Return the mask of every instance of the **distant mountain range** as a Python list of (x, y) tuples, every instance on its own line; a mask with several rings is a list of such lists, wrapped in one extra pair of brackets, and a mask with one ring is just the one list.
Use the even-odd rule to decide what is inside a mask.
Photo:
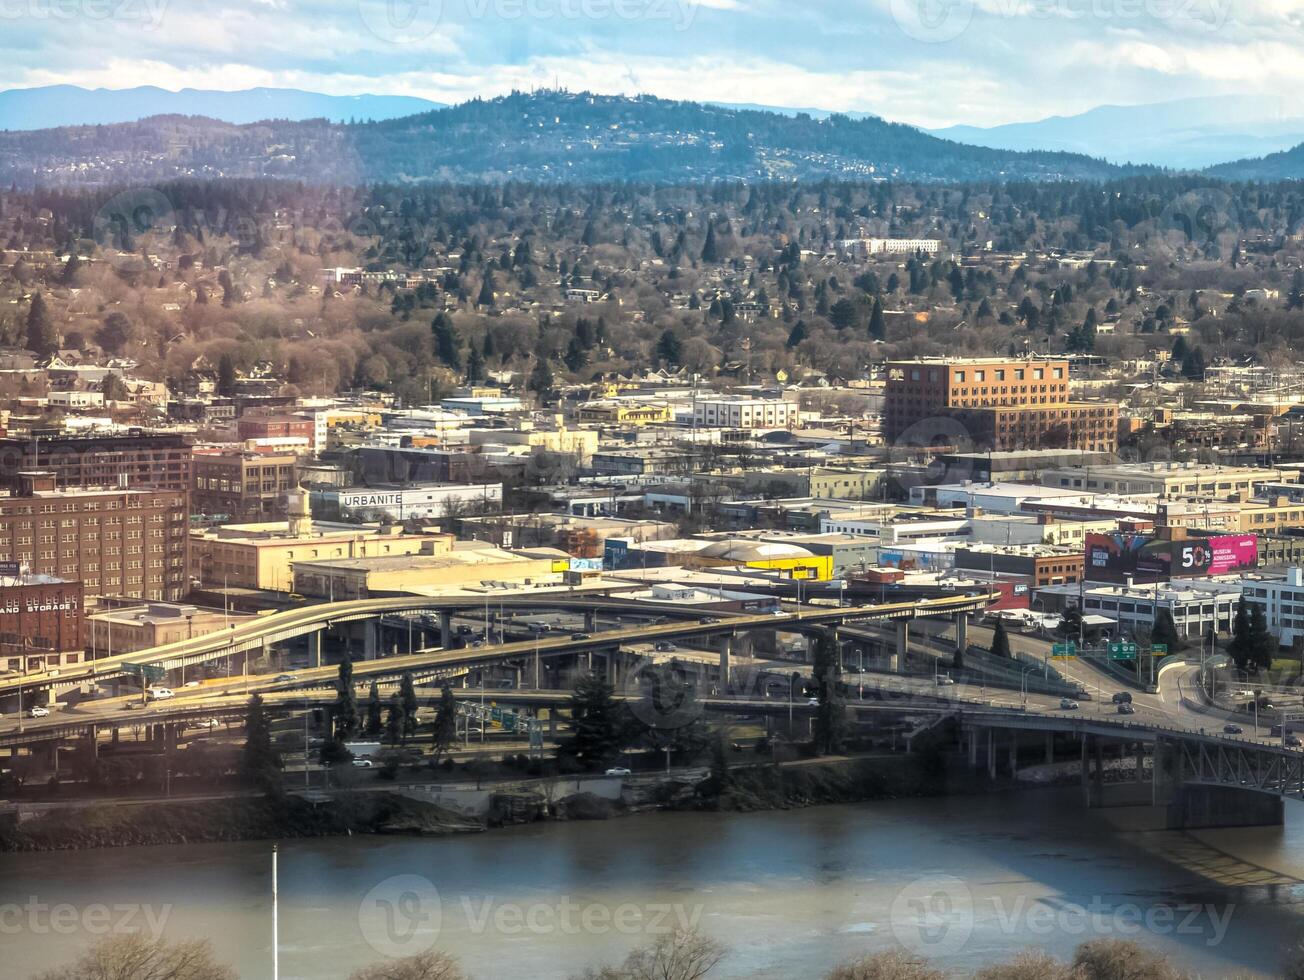
[(1200, 170), (1235, 160), (1275, 153), (1304, 142), (1304, 102), (1280, 97), (1231, 95), (1130, 106), (1101, 106), (1075, 116), (1054, 116), (1039, 121), (990, 127), (954, 126), (930, 131), (933, 135), (970, 144), (1010, 150), (1056, 150), (1096, 155), (1115, 163), (1143, 163), (1175, 169)]
[(0, 181), (24, 184), (112, 184), (192, 177), (274, 177), (325, 183), (422, 180), (583, 182), (819, 179), (1002, 180), (1106, 179), (1147, 169), (1113, 165), (1082, 154), (1037, 151), (1019, 152), (964, 145), (874, 117), (855, 120), (838, 114), (822, 118), (659, 99), (544, 91), (482, 100), (388, 120), (356, 124), (278, 120), (238, 125), (212, 119), (166, 114), (123, 124), (0, 133)]
[(341, 122), (390, 119), (444, 107), (442, 104), (415, 97), (376, 95), (334, 96), (294, 89), (259, 88), (237, 91), (185, 89), (174, 92), (151, 86), (117, 90), (84, 88), (68, 85), (0, 91), (0, 130), (34, 130), (60, 127), (125, 123), (161, 115), (201, 116), (239, 125), (273, 119), (302, 120), (318, 118)]

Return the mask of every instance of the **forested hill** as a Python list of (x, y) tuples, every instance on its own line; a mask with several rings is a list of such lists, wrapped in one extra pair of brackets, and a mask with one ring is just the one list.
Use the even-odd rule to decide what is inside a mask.
[(22, 186), (146, 182), (186, 177), (277, 177), (323, 183), (430, 180), (538, 182), (756, 180), (831, 178), (941, 180), (1052, 180), (1113, 178), (1145, 169), (1115, 166), (1077, 153), (1017, 152), (958, 144), (876, 118), (789, 116), (644, 97), (626, 98), (550, 91), (468, 102), (455, 107), (380, 122), (333, 124), (323, 120), (271, 121), (238, 126), (199, 117), (161, 116), (126, 124), (0, 133), (0, 180)]

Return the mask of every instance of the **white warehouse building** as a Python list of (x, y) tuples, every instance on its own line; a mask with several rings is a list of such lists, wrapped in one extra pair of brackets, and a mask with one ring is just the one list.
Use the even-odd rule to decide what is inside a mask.
[(395, 521), (437, 519), (458, 515), (482, 507), (502, 507), (503, 487), (501, 483), (489, 484), (435, 484), (313, 490), (312, 495), (314, 509), (329, 519), (359, 518), (369, 520), (388, 518)]

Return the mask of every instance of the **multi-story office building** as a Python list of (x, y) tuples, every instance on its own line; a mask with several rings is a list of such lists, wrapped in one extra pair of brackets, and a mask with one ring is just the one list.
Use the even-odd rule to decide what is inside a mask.
[(1072, 402), (1069, 398), (1069, 363), (1061, 359), (960, 359), (932, 358), (887, 363), (884, 435), (889, 442), (951, 440), (997, 451), (1045, 448), (1059, 448), (1111, 452), (1117, 447), (1117, 405), (1105, 403)]
[(30, 435), (0, 438), (0, 486), (17, 489), (21, 472), (35, 470), (53, 473), (58, 487), (148, 487), (188, 492), (192, 481), (192, 447), (190, 437), (185, 434), (134, 429), (122, 434), (70, 435), (60, 431), (34, 432)]
[(83, 655), (80, 627), (83, 610), (83, 589), (81, 583), (43, 574), (0, 575), (0, 668), (12, 671), (32, 671), (79, 663)]
[(715, 428), (774, 429), (790, 428), (796, 425), (799, 418), (799, 406), (795, 403), (777, 399), (723, 398), (698, 398), (693, 405), (693, 421), (698, 426)]
[(0, 562), (15, 562), (24, 573), (53, 576), (82, 584), (86, 596), (125, 596), (159, 600), (178, 600), (186, 590), (187, 496), (183, 491), (162, 489), (59, 488), (56, 474), (44, 472), (18, 473), (19, 488), (8, 497), (0, 497)]
[(195, 513), (241, 520), (260, 520), (284, 516), (286, 494), (297, 486), (296, 466), (299, 458), (293, 451), (259, 452), (239, 447), (202, 447), (195, 450), (194, 472), (193, 509)]

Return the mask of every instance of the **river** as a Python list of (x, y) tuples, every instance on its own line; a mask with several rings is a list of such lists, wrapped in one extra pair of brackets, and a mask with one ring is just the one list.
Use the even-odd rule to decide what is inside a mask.
[[(1145, 829), (1136, 810), (1083, 811), (1073, 790), (826, 807), (754, 814), (650, 814), (603, 822), (540, 824), (471, 836), (434, 839), (357, 837), (288, 842), (279, 849), (281, 978), (342, 978), (367, 962), (435, 946), (457, 956), (476, 978), (566, 978), (599, 961), (613, 961), (674, 923), (696, 924), (730, 949), (712, 978), (816, 978), (842, 958), (903, 944), (956, 971), (982, 966), (1030, 945), (1067, 957), (1079, 941), (1096, 936), (1138, 937), (1203, 977), (1276, 975), (1281, 951), (1304, 926), (1304, 907), (1283, 899), (1304, 871), (1304, 807), (1288, 802), (1286, 827), (1184, 834)], [(0, 946), (4, 978), (20, 978), (62, 962), (105, 931), (144, 927), (174, 939), (203, 936), (247, 980), (270, 978), (270, 843), (257, 842), (0, 856)]]

